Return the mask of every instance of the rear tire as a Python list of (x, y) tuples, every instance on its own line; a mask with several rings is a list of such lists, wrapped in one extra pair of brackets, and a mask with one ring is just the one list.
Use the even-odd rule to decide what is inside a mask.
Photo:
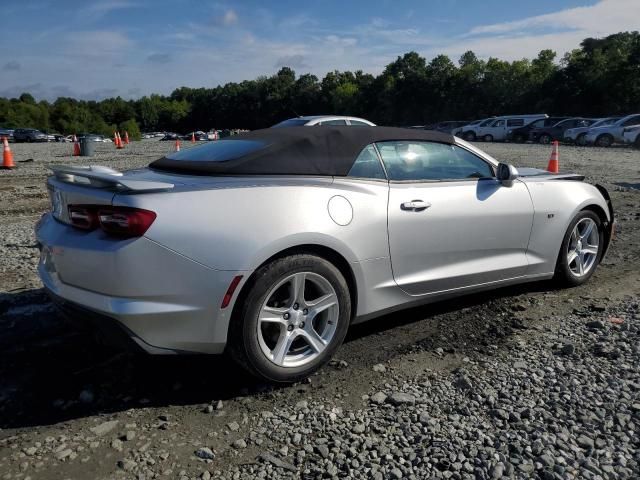
[[(274, 260), (257, 270), (247, 286), (248, 290), (234, 316), (229, 331), (228, 352), (234, 360), (255, 376), (272, 383), (292, 383), (306, 378), (327, 363), (342, 343), (348, 330), (351, 316), (351, 301), (348, 286), (343, 275), (333, 264), (322, 258), (308, 254), (298, 254)], [(322, 305), (315, 303), (324, 298)]]
[(488, 134), (484, 136), (483, 139), (486, 142), (492, 142), (493, 140), (493, 136), (489, 134)]
[(546, 145), (550, 144), (552, 140), (551, 136), (547, 134), (544, 134), (539, 137), (539, 143), (542, 144)]
[(558, 256), (554, 278), (561, 286), (574, 287), (582, 284), (588, 281), (595, 271), (601, 259), (604, 245), (604, 235), (601, 221), (598, 215), (589, 210), (583, 210), (577, 214), (569, 225), (564, 237)]

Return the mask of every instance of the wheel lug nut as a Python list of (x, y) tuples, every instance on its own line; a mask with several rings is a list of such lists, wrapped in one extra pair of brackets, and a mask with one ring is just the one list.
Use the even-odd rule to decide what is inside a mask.
[(292, 331), (294, 328), (294, 326), (292, 325), (288, 325), (287, 329), (288, 331)]
[(299, 304), (297, 303), (296, 303), (293, 305), (293, 309), (296, 310), (300, 309), (299, 308)]
[(306, 309), (303, 309), (303, 314), (306, 315), (308, 314), (308, 309), (304, 308)]
[(290, 314), (288, 313), (284, 313), (283, 317), (286, 321), (287, 320), (290, 318)]
[(304, 322), (301, 322), (299, 326), (300, 328), (304, 328), (305, 324)]

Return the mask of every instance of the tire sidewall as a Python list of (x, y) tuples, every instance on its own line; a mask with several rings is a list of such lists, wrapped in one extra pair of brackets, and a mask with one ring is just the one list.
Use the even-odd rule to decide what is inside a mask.
[[(586, 283), (594, 273), (598, 266), (602, 257), (604, 242), (604, 232), (602, 226), (602, 222), (599, 216), (595, 213), (589, 210), (583, 210), (577, 214), (570, 223), (565, 233), (559, 253), (556, 268), (556, 279), (568, 286), (577, 286)], [(597, 226), (599, 235), (599, 245), (597, 257), (594, 265), (588, 273), (581, 277), (576, 277), (572, 272), (567, 262), (567, 257), (566, 253), (572, 232), (577, 223), (585, 218), (590, 218), (594, 220)]]
[[(326, 260), (312, 255), (297, 255), (276, 260), (257, 271), (255, 281), (247, 295), (242, 311), (240, 321), (240, 335), (238, 339), (241, 343), (240, 347), (244, 352), (247, 365), (252, 373), (269, 381), (280, 383), (291, 383), (305, 378), (320, 368), (330, 360), (343, 341), (349, 326), (351, 315), (351, 302), (347, 283), (340, 271), (332, 264)], [(275, 285), (288, 276), (301, 272), (310, 272), (322, 275), (331, 285), (337, 294), (339, 305), (339, 313), (337, 329), (330, 343), (324, 351), (310, 363), (297, 367), (281, 367), (276, 365), (264, 356), (258, 340), (258, 316), (267, 296)]]

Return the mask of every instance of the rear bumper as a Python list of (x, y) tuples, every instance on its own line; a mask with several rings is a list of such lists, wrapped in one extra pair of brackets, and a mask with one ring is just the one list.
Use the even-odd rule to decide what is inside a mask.
[[(235, 300), (224, 310), (219, 307), (232, 279), (243, 272), (214, 270), (191, 260), (144, 237), (122, 241), (105, 238), (101, 232), (80, 232), (45, 215), (36, 227), (36, 238), (42, 249), (38, 272), (45, 287), (66, 315), (109, 338), (114, 330), (120, 340), (130, 340), (146, 353), (161, 354), (184, 353), (221, 353), (225, 348), (229, 321)], [(241, 290), (241, 283), (235, 295)], [(129, 342), (116, 341), (120, 344)]]

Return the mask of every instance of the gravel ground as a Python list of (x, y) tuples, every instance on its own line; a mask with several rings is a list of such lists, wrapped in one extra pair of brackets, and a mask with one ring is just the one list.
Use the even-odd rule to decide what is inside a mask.
[[(48, 205), (44, 181), (49, 163), (103, 164), (119, 169), (140, 167), (174, 148), (170, 142), (143, 141), (117, 152), (111, 144), (99, 145), (97, 156), (89, 161), (73, 159), (70, 144), (11, 145), (19, 168), (0, 175), (0, 479), (168, 478), (173, 479), (239, 478), (468, 478), (619, 479), (640, 477), (640, 308), (638, 304), (640, 252), (640, 151), (621, 148), (607, 149), (560, 147), (560, 168), (584, 173), (589, 181), (603, 183), (610, 191), (618, 214), (618, 236), (608, 256), (587, 286), (560, 291), (547, 282), (503, 289), (390, 315), (353, 328), (334, 362), (306, 382), (277, 390), (246, 377), (224, 358), (190, 357), (167, 358), (139, 357), (98, 347), (86, 336), (67, 327), (42, 292), (35, 271), (38, 256), (32, 233), (33, 224)], [(480, 144), (494, 157), (518, 165), (545, 167), (550, 148), (536, 145)]]

